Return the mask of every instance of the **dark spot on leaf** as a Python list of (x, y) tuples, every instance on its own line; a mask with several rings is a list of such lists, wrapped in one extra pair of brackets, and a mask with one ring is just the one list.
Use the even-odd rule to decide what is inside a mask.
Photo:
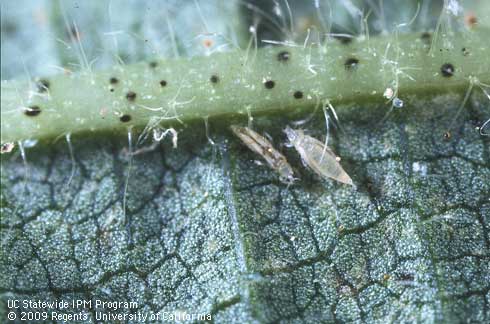
[(27, 107), (24, 111), (24, 113), (26, 116), (33, 117), (39, 115), (41, 112), (41, 110), (39, 106), (35, 105), (36, 106), (31, 106)]
[(295, 97), (293, 98), (299, 99), (303, 98), (303, 92), (299, 91), (295, 91), (297, 92), (294, 92), (293, 96)]
[(113, 77), (112, 76), (109, 80), (110, 84), (114, 84), (113, 85), (118, 83), (119, 81), (117, 78)]
[(156, 68), (158, 65), (159, 64), (155, 61), (153, 61), (149, 63), (149, 67), (152, 68)]
[(425, 45), (430, 45), (432, 41), (432, 37), (431, 33), (427, 32), (423, 32), (420, 37), (420, 38)]
[(161, 80), (159, 83), (161, 87), (165, 87), (167, 85), (167, 81), (165, 80)]
[(277, 56), (278, 61), (283, 62), (285, 62), (289, 60), (291, 55), (288, 51), (282, 51), (278, 53)]
[(334, 38), (339, 41), (343, 44), (345, 45), (349, 44), (353, 41), (353, 37), (349, 35), (335, 35)]
[(359, 60), (356, 58), (349, 58), (345, 61), (344, 65), (347, 71), (348, 70), (355, 70), (357, 67), (359, 63)]
[(210, 78), (210, 82), (215, 84), (219, 82), (219, 77), (216, 75), (212, 75)]
[(464, 56), (468, 56), (470, 54), (469, 50), (465, 47), (463, 47), (462, 50), (462, 52)]
[(112, 88), (111, 87), (110, 92), (114, 92), (114, 88)]
[(131, 120), (131, 116), (126, 114), (124, 116), (123, 114), (120, 118), (120, 121), (125, 123), (130, 121)]
[(126, 95), (127, 100), (132, 101), (134, 101), (136, 98), (137, 94), (135, 92), (131, 91), (129, 91)]
[(38, 92), (42, 93), (48, 91), (48, 90), (50, 86), (50, 82), (46, 79), (41, 79), (37, 81), (36, 84), (38, 91)]
[(276, 83), (272, 80), (268, 80), (264, 82), (264, 84), (265, 88), (270, 89), (274, 88), (275, 84)]
[(450, 77), (454, 75), (455, 70), (454, 66), (450, 63), (446, 63), (442, 65), (440, 71), (441, 69), (442, 76), (446, 77)]

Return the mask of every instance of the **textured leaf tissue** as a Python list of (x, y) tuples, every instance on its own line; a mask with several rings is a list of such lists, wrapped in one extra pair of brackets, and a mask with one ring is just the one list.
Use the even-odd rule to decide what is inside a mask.
[(0, 323), (490, 323), (490, 8), (490, 2), (482, 0), (131, 0), (127, 1), (21, 0), (0, 3), (1, 41)]

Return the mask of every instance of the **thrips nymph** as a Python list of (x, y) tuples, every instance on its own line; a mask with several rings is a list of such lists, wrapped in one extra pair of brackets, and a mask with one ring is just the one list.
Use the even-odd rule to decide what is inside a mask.
[(331, 178), (337, 181), (354, 186), (353, 181), (340, 165), (338, 157), (333, 153), (334, 152), (318, 140), (310, 136), (304, 134), (303, 130), (299, 129), (294, 130), (288, 126), (284, 131), (286, 134), (290, 142), (295, 148), (300, 155), (304, 163), (319, 175), (325, 178)]

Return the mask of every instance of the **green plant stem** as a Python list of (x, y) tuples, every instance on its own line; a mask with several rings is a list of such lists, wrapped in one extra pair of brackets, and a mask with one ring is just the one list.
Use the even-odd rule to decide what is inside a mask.
[[(326, 100), (333, 104), (353, 102), (379, 102), (388, 101), (383, 95), (388, 87), (408, 106), (413, 96), (451, 92), (465, 93), (471, 81), (490, 84), (490, 65), (488, 45), (488, 29), (461, 32), (447, 37), (438, 37), (430, 50), (430, 40), (418, 34), (373, 38), (369, 40), (353, 39), (348, 45), (333, 39), (320, 46), (292, 47), (272, 47), (257, 50), (217, 53), (209, 56), (186, 59), (154, 61), (153, 67), (147, 62), (115, 67), (105, 71), (71, 73), (48, 78), (50, 89), (37, 89), (34, 82), (2, 81), (1, 114), (1, 131), (2, 143), (31, 139), (51, 139), (69, 133), (73, 134), (95, 131), (113, 131), (131, 126), (142, 129), (152, 119), (167, 123), (183, 122), (229, 114), (265, 114), (307, 110)], [(31, 116), (26, 115), (26, 107), (36, 107), (40, 112), (31, 112)], [(110, 78), (115, 78), (119, 81), (111, 83)]]

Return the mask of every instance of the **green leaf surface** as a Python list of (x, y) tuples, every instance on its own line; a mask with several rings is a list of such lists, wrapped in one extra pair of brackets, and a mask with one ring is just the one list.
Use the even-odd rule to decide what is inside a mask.
[[(215, 322), (268, 322), (277, 320), (306, 321), (413, 322), (466, 321), (487, 322), (490, 317), (488, 300), (490, 295), (489, 216), (490, 172), (489, 141), (474, 130), (473, 122), (482, 116), (477, 107), (464, 114), (450, 141), (441, 136), (459, 102), (457, 97), (426, 101), (398, 112), (394, 119), (374, 128), (372, 116), (356, 114), (360, 106), (340, 115), (345, 133), (332, 145), (342, 158), (344, 167), (358, 185), (357, 189), (320, 179), (303, 168), (291, 150), (287, 154), (303, 179), (289, 189), (279, 182), (274, 172), (253, 162), (257, 158), (238, 142), (216, 139), (215, 147), (204, 141), (200, 131), (197, 138), (181, 138), (177, 150), (163, 144), (150, 152), (134, 156), (127, 191), (127, 214), (124, 218), (122, 200), (128, 164), (124, 143), (107, 140), (77, 139), (74, 143), (76, 170), (70, 184), (66, 184), (73, 165), (65, 143), (28, 150), (28, 184), (24, 183), (25, 170), (20, 156), (2, 159), (2, 237), (1, 282), (2, 298), (116, 300), (137, 301), (140, 310), (150, 312), (183, 310), (188, 312), (211, 313)], [(280, 129), (267, 129), (278, 138)], [(320, 126), (311, 131), (318, 136), (322, 131)]]
[[(383, 121), (389, 107), (359, 103), (337, 107), (341, 128), (331, 129), (330, 146), (342, 158), (341, 163), (356, 184), (356, 188), (321, 179), (303, 166), (293, 148), (281, 148), (301, 180), (289, 187), (279, 182), (277, 174), (266, 166), (257, 164), (258, 157), (230, 134), (223, 120), (212, 125), (209, 134), (215, 145), (210, 144), (203, 126), (193, 125), (179, 133), (178, 149), (167, 142), (129, 158), (127, 140), (106, 136), (72, 138), (73, 159), (66, 141), (40, 143), (26, 150), (26, 164), (19, 151), (1, 156), (0, 283), (0, 318), (4, 323), (9, 312), (8, 300), (54, 300), (119, 301), (136, 302), (138, 308), (114, 310), (90, 307), (56, 309), (61, 314), (87, 313), (88, 319), (79, 323), (94, 323), (98, 312), (156, 314), (209, 313), (215, 323), (324, 322), (393, 323), (490, 323), (490, 139), (475, 129), (488, 119), (489, 100), (480, 92), (475, 92), (454, 123), (449, 139), (443, 136), (459, 110), (464, 94), (451, 94), (413, 99), (401, 109), (396, 109)], [(286, 141), (282, 130), (291, 120), (285, 117), (254, 119), (254, 130), (270, 133), (278, 148)], [(323, 140), (326, 133), (323, 115), (318, 113), (303, 127), (312, 136)], [(30, 308), (14, 309), (17, 317)]]

